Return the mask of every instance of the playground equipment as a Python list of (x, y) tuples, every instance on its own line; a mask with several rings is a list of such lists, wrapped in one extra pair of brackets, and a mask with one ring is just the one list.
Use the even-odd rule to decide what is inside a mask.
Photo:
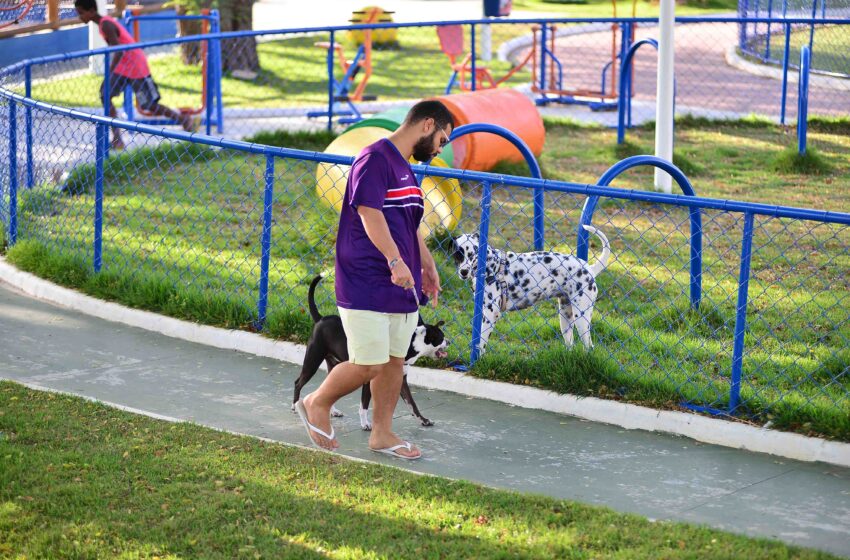
[[(611, 26), (611, 49), (610, 58), (601, 70), (599, 89), (577, 88), (569, 88), (565, 86), (565, 74), (564, 63), (557, 57), (555, 43), (557, 32), (557, 25), (545, 23), (533, 28), (532, 69), (532, 91), (540, 95), (536, 100), (537, 105), (546, 105), (550, 103), (573, 104), (581, 104), (589, 106), (593, 110), (614, 110), (617, 106), (619, 65), (628, 51), (634, 37), (636, 22), (626, 24), (621, 28), (619, 23), (613, 22)], [(616, 0), (612, 0), (612, 17), (617, 18)], [(637, 0), (632, 1), (632, 17), (635, 18)], [(618, 47), (618, 34), (621, 38)], [(610, 81), (607, 77), (610, 71)]]
[[(420, 177), (420, 185), (424, 193), (425, 203), (422, 234), (429, 235), (440, 227), (452, 230), (460, 220), (462, 208), (462, 198), (460, 186), (457, 180), (430, 176)], [(319, 163), (316, 172), (317, 185), (316, 190), (320, 200), (340, 212), (342, 207), (349, 167), (324, 163)], [(391, 131), (385, 128), (364, 126), (346, 131), (327, 146), (324, 152), (337, 155), (356, 156), (367, 146), (390, 135)], [(432, 167), (450, 167), (438, 156), (429, 163)]]
[(33, 7), (34, 0), (22, 0), (16, 1), (12, 0), (11, 5), (6, 5), (0, 6), (0, 29), (14, 25), (16, 25), (23, 20)]
[[(220, 50), (219, 42), (202, 40), (200, 44), (201, 52), (200, 56), (202, 85), (199, 105), (195, 107), (177, 107), (181, 113), (191, 115), (205, 114), (204, 120), (207, 134), (209, 134), (214, 119), (218, 132), (223, 132)], [(199, 15), (141, 15), (140, 9), (125, 10), (123, 23), (131, 32), (137, 43), (141, 41), (140, 23), (145, 21), (166, 20), (197, 20), (201, 22), (201, 34), (219, 33), (220, 27), (218, 10), (203, 9)], [(129, 86), (124, 89), (124, 110), (129, 120), (133, 120), (136, 112), (145, 117), (155, 116), (133, 103), (133, 92)], [(176, 124), (174, 120), (145, 118), (146, 124)], [(215, 108), (215, 115), (213, 118), (213, 108)]]
[[(372, 57), (373, 35), (381, 30), (364, 29), (349, 31), (362, 33), (362, 39), (353, 59), (347, 59), (342, 44), (334, 42), (333, 33), (329, 42), (318, 42), (314, 45), (327, 51), (327, 67), (333, 102), (331, 111), (313, 111), (308, 113), (309, 118), (323, 117), (335, 115), (340, 115), (339, 122), (343, 124), (356, 123), (364, 118), (354, 103), (364, 101), (374, 101), (378, 97), (365, 94), (365, 89), (372, 72)], [(355, 13), (351, 23), (364, 24), (378, 23), (385, 14), (392, 14), (376, 7), (371, 7)], [(333, 62), (334, 54), (336, 54), (343, 76), (338, 81), (334, 74)], [(355, 80), (360, 75), (359, 81), (355, 86)], [(356, 19), (359, 13), (364, 19)], [(354, 35), (355, 41), (360, 35)], [(343, 102), (348, 108), (342, 107)]]
[[(493, 77), (488, 67), (473, 61), (474, 48), (461, 59), (464, 52), (464, 34), (462, 25), (443, 25), (435, 27), (442, 51), (449, 59), (452, 73), (444, 93), (449, 95), (456, 84), (462, 92), (473, 91), (478, 89), (495, 88), (509, 79), (532, 59), (533, 51), (529, 52), (526, 57), (512, 68), (503, 76), (497, 79)], [(471, 81), (467, 79), (467, 75), (471, 77)], [(473, 30), (473, 44), (475, 39)]]
[[(539, 156), (542, 152), (545, 139), (545, 129), (539, 113), (534, 104), (523, 94), (511, 89), (488, 89), (479, 91), (441, 96), (437, 98), (447, 107), (454, 117), (456, 128), (473, 123), (488, 123), (506, 128), (524, 141), (535, 156)], [(452, 142), (455, 167), (468, 170), (487, 171), (501, 161), (520, 162), (524, 161), (523, 157), (512, 144), (503, 138), (492, 134), (477, 134), (463, 136)]]
[[(352, 13), (351, 22), (356, 24), (377, 23), (393, 23), (392, 15), (394, 12), (384, 10), (376, 6), (369, 6)], [(375, 47), (390, 46), (398, 45), (396, 28), (382, 28), (373, 30), (371, 32), (372, 45)], [(360, 46), (365, 42), (365, 34), (364, 30), (356, 29), (348, 30), (348, 37), (355, 45)]]
[[(392, 132), (396, 130), (404, 120), (411, 106), (398, 106), (376, 114), (370, 117), (365, 118), (357, 123), (351, 125), (348, 130), (365, 127), (374, 127), (383, 128)], [(454, 152), (451, 144), (446, 144), (443, 148), (439, 158), (443, 161), (450, 167), (454, 165)]]

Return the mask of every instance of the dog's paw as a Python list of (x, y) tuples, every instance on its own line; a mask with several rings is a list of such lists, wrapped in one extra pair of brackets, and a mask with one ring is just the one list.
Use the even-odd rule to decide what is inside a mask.
[(422, 417), (420, 418), (421, 424), (422, 426), (429, 427), (434, 425), (434, 422), (426, 418)]
[(334, 406), (332, 406), (330, 413), (332, 417), (343, 417), (344, 415), (341, 411)]
[(291, 406), (291, 410), (294, 414), (296, 411), (296, 409), (294, 401)]
[(372, 431), (372, 425), (368, 417), (368, 411), (361, 408), (359, 410), (359, 415), (360, 419), (361, 429), (365, 431)]

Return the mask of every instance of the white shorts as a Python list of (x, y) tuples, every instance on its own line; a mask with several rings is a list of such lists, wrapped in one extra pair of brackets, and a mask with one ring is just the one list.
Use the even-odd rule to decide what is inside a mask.
[(418, 313), (384, 313), (372, 311), (338, 308), (347, 340), (347, 345), (350, 362), (357, 365), (378, 365), (388, 363), (391, 357), (405, 358), (418, 321)]

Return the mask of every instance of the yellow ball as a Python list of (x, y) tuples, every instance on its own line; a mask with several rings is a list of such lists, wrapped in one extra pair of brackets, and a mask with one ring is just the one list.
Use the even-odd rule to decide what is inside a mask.
[[(424, 215), (420, 230), (424, 236), (431, 235), (439, 226), (451, 231), (457, 226), (462, 214), (462, 194), (458, 180), (432, 176), (425, 176), (421, 182), (424, 195)], [(319, 163), (316, 172), (317, 185), (316, 192), (322, 202), (340, 212), (342, 207), (348, 174), (350, 166)], [(375, 127), (364, 127), (350, 130), (338, 137), (326, 148), (325, 153), (348, 156), (356, 156), (367, 146), (390, 135), (391, 131)], [(450, 167), (438, 156), (430, 164), (435, 167)]]

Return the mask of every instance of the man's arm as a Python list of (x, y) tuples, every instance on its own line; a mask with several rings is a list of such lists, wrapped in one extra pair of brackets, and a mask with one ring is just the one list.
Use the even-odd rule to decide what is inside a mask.
[(387, 260), (388, 267), (391, 263), (391, 275), (393, 284), (406, 288), (412, 288), (414, 284), (412, 274), (407, 265), (400, 258), (400, 252), (390, 233), (388, 225), (382, 211), (361, 204), (357, 209), (358, 214), (361, 218), (366, 233), (370, 240)]
[(437, 307), (439, 293), (441, 289), (439, 275), (436, 268), (436, 264), (419, 230), (417, 230), (417, 237), (419, 245), (422, 268), (422, 282), (423, 292), (429, 297), (433, 307)]
[[(110, 46), (115, 46), (120, 45), (119, 38), (119, 32), (116, 26), (110, 21), (104, 21), (102, 27), (105, 41)], [(114, 53), (110, 53), (110, 57), (111, 61), (110, 66), (110, 75), (124, 54), (124, 51)]]

